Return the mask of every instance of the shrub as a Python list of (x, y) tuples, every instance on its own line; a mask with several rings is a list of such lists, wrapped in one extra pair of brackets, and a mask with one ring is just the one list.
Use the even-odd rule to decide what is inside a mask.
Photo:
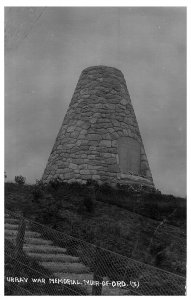
[(59, 177), (53, 178), (55, 179), (50, 180), (48, 186), (49, 184), (49, 187), (53, 188), (55, 190), (59, 189), (62, 185), (64, 183), (62, 179), (58, 176)]
[(92, 214), (94, 211), (94, 203), (92, 199), (92, 196), (88, 193), (80, 197), (80, 202), (78, 204), (78, 208), (77, 210), (78, 214), (82, 215), (87, 213)]
[(100, 186), (100, 191), (105, 194), (109, 194), (109, 195), (113, 193), (113, 188), (107, 183), (105, 183)]
[(70, 185), (70, 189), (72, 192), (73, 193), (77, 195), (82, 195), (86, 193), (85, 190), (86, 190), (86, 186), (83, 184), (78, 183), (80, 182), (75, 182), (68, 184)]
[(97, 188), (99, 185), (96, 180), (90, 179), (89, 178), (86, 182), (86, 186), (95, 186)]
[(38, 200), (39, 198), (43, 196), (43, 191), (40, 187), (35, 185), (32, 192), (34, 200)]
[(19, 185), (24, 185), (26, 180), (26, 178), (21, 175), (17, 176), (15, 176), (15, 182)]
[(34, 200), (36, 200), (42, 197), (43, 197), (44, 192), (46, 187), (45, 184), (41, 181), (43, 180), (36, 180), (36, 184), (33, 186), (32, 193)]
[(53, 225), (54, 226), (58, 225), (58, 221), (62, 220), (61, 219), (61, 216), (62, 202), (56, 199), (50, 194), (42, 192), (42, 196), (37, 197), (33, 202), (35, 207), (34, 210), (36, 211), (35, 216), (35, 220), (40, 223)]
[(36, 185), (43, 190), (45, 190), (46, 186), (45, 182), (44, 184), (42, 180), (36, 180)]
[(94, 205), (91, 195), (85, 195), (84, 198), (83, 203), (85, 207), (87, 212), (89, 213), (93, 213), (94, 211)]

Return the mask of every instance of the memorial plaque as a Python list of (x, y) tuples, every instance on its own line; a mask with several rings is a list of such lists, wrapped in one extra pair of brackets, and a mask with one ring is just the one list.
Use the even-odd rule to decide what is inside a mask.
[(120, 168), (122, 173), (126, 173), (131, 172), (138, 174), (139, 174), (140, 170), (140, 145), (135, 139), (128, 137), (120, 137), (118, 141), (118, 149)]

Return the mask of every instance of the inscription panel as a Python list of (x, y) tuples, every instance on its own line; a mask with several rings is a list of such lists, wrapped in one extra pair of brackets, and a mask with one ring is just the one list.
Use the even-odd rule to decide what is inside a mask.
[(128, 173), (129, 171), (133, 173), (139, 174), (140, 172), (140, 161), (141, 149), (140, 145), (135, 139), (128, 137), (120, 137), (118, 141), (118, 151), (120, 168), (122, 173)]

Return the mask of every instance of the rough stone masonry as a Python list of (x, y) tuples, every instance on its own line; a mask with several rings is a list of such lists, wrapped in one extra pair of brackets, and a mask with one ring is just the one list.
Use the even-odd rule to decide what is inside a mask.
[(93, 66), (82, 71), (70, 104), (57, 137), (42, 178), (45, 183), (59, 176), (61, 179), (70, 183), (76, 181), (84, 184), (88, 179), (92, 179), (101, 184), (106, 182), (113, 186), (118, 183), (123, 184), (136, 183), (154, 186), (152, 177), (138, 125), (124, 77), (121, 71), (113, 67), (101, 66)]

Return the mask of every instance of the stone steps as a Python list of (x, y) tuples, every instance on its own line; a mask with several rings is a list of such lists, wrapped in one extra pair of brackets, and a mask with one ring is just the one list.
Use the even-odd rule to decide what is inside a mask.
[[(11, 223), (12, 224), (5, 223), (4, 225), (4, 229), (7, 230), (13, 230), (17, 232), (19, 227), (19, 224), (15, 224)], [(26, 225), (26, 230), (30, 231), (30, 229), (27, 223)]]
[(11, 224), (19, 224), (20, 220), (8, 217), (5, 218), (6, 223)]
[(75, 262), (71, 263), (61, 263), (63, 264), (56, 262), (41, 262), (40, 265), (54, 273), (56, 272), (71, 273), (81, 273), (79, 274), (87, 273), (89, 271), (87, 267), (84, 264)]
[(10, 214), (6, 213), (4, 214), (5, 218), (11, 218)]
[[(75, 257), (67, 254), (66, 255), (67, 249), (52, 245), (53, 242), (49, 240), (43, 239), (39, 233), (31, 230), (26, 230), (25, 233), (24, 244), (23, 249), (27, 256), (34, 259), (42, 266), (46, 269), (53, 273), (58, 273), (63, 275), (68, 274), (75, 274), (83, 278), (83, 274), (87, 279), (88, 268), (82, 263), (80, 261), (79, 257)], [(15, 244), (16, 242), (16, 237), (18, 232), (19, 224), (20, 220), (11, 218), (9, 215), (6, 215), (5, 226), (5, 239), (9, 240)], [(88, 294), (91, 294), (91, 285), (84, 288)], [(89, 278), (92, 278), (94, 275), (90, 274)]]
[(19, 225), (20, 224), (13, 224), (5, 223), (5, 229), (16, 230), (17, 232)]
[(67, 250), (65, 248), (61, 248), (56, 246), (50, 245), (33, 245), (35, 244), (31, 245), (29, 244), (27, 245), (25, 244), (23, 248), (26, 253), (35, 252), (39, 253), (54, 254), (59, 254), (66, 253)]
[[(51, 245), (52, 243), (53, 242), (49, 240), (45, 240), (40, 238), (26, 237), (24, 240), (24, 244), (28, 244), (41, 245)], [(16, 239), (16, 235), (15, 237), (9, 236), (7, 236), (6, 239), (13, 242), (13, 244)]]
[(79, 257), (76, 257), (64, 254), (57, 254), (51, 253), (53, 254), (47, 253), (42, 253), (28, 252), (27, 255), (31, 257), (40, 261), (47, 262), (58, 262), (63, 263), (67, 262), (68, 263), (79, 262)]
[[(12, 236), (16, 237), (18, 232), (17, 230), (5, 229), (5, 235), (8, 236)], [(40, 233), (31, 231), (25, 231), (25, 236), (30, 237), (39, 237), (41, 236)]]
[[(75, 257), (67, 254), (67, 248), (62, 248), (58, 246), (53, 245), (52, 241), (44, 239), (41, 234), (30, 229), (25, 231), (25, 237), (24, 241), (23, 250), (27, 256), (37, 261), (39, 265), (50, 271), (55, 278), (64, 279), (74, 280), (82, 283), (82, 285), (74, 285), (84, 290), (84, 292), (91, 296), (92, 292), (92, 284), (84, 284), (84, 280), (87, 281), (93, 281), (93, 274), (88, 267), (81, 262), (79, 257)], [(5, 233), (5, 238), (15, 244), (18, 230), (18, 226), (19, 220), (11, 218), (8, 214), (6, 214)], [(125, 295), (129, 293), (123, 289), (119, 289), (108, 287), (102, 287), (102, 295)]]

